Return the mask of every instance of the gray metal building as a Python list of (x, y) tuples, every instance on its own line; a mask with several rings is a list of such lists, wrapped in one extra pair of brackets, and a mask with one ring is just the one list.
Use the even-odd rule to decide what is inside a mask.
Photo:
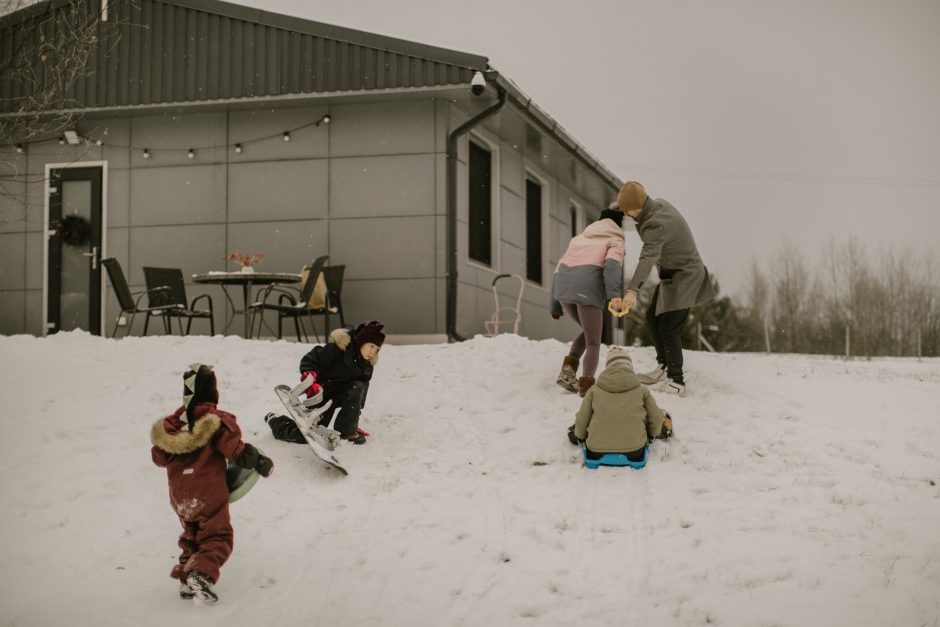
[[(71, 143), (59, 137), (3, 138), (0, 157), (5, 194), (0, 195), (0, 334), (40, 334), (77, 328), (110, 334), (117, 310), (114, 293), (96, 260), (113, 256), (122, 263), (132, 289), (143, 289), (143, 265), (180, 267), (185, 275), (237, 268), (221, 260), (229, 251), (265, 252), (259, 270), (297, 272), (309, 259), (329, 253), (331, 264), (346, 264), (343, 304), (348, 320), (379, 318), (393, 334), (460, 338), (481, 332), (494, 307), (490, 285), (497, 274), (520, 274), (526, 281), (521, 334), (535, 338), (571, 336), (570, 323), (554, 324), (547, 314), (552, 271), (570, 236), (614, 197), (622, 182), (483, 57), (275, 14), (214, 0), (110, 0), (99, 48), (69, 94), (70, 109), (82, 112)], [(64, 250), (49, 222), (56, 210), (87, 213), (96, 236), (94, 249)], [(0, 55), (37, 44), (30, 24), (49, 2), (0, 18)], [(15, 116), (24, 86), (0, 80), (0, 116)], [(219, 288), (188, 283), (189, 298), (205, 292), (214, 297), (220, 329), (230, 312)], [(478, 95), (470, 88), (475, 76), (485, 81)], [(208, 325), (195, 322), (193, 332), (208, 333)], [(506, 295), (515, 294), (515, 286), (505, 281)]]

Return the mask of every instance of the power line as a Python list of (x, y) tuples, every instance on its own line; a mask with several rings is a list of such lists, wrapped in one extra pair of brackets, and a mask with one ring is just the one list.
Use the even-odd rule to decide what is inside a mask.
[(662, 167), (612, 163), (615, 169), (622, 171), (638, 171), (651, 173), (670, 174), (715, 178), (728, 178), (781, 181), (803, 181), (833, 184), (846, 183), (865, 185), (918, 186), (940, 186), (940, 179), (915, 179), (829, 175), (797, 174), (719, 170)]

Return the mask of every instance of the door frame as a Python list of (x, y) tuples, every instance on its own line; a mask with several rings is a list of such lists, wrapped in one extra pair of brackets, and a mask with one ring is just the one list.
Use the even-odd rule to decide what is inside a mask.
[[(43, 267), (42, 316), (41, 325), (43, 338), (48, 335), (49, 327), (48, 313), (49, 303), (49, 238), (51, 232), (49, 228), (51, 174), (52, 170), (101, 167), (101, 250), (99, 256), (99, 260), (107, 257), (108, 177), (108, 161), (103, 159), (98, 161), (76, 161), (64, 163), (46, 163), (44, 172), (43, 229)], [(102, 337), (106, 336), (105, 328), (106, 310), (105, 271), (100, 273), (100, 304), (99, 325)]]

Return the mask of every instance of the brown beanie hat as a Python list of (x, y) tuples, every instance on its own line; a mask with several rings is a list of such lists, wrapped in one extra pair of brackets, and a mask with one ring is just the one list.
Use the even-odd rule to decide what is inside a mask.
[(647, 194), (644, 188), (640, 183), (633, 181), (628, 181), (622, 187), (618, 195), (617, 204), (621, 211), (625, 213), (629, 211), (638, 210), (642, 209), (647, 198)]

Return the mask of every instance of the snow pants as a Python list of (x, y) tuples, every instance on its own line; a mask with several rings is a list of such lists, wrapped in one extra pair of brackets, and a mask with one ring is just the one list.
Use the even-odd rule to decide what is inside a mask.
[(333, 392), (331, 396), (324, 396), (333, 399), (332, 407), (320, 417), (319, 424), (328, 426), (336, 411), (338, 411), (333, 428), (343, 436), (351, 436), (356, 434), (361, 413), (368, 387), (368, 382), (356, 381), (349, 386)]
[(221, 568), (233, 551), (233, 541), (234, 535), (230, 520), (229, 505), (226, 500), (211, 516), (202, 517), (194, 522), (179, 518), (183, 530), (178, 541), (181, 552), (178, 563), (171, 571), (171, 577), (184, 582), (191, 571), (197, 571), (205, 575), (215, 583), (219, 580)]
[(689, 314), (689, 309), (674, 310), (655, 315), (660, 287), (656, 285), (646, 313), (646, 320), (653, 339), (658, 363), (666, 368), (667, 376), (674, 381), (684, 384), (683, 371), (682, 333)]

